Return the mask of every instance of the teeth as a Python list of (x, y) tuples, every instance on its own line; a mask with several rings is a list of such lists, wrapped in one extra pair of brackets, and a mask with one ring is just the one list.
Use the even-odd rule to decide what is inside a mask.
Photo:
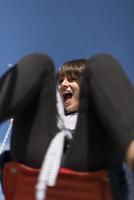
[(68, 91), (62, 93), (64, 94), (62, 95), (67, 94), (72, 92), (66, 92)]

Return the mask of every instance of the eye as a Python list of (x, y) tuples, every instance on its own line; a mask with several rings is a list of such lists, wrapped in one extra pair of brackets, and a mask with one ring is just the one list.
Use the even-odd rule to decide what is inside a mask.
[(77, 81), (76, 77), (69, 77), (68, 80), (70, 82)]
[(61, 85), (63, 81), (63, 79), (59, 79), (58, 82), (59, 85)]

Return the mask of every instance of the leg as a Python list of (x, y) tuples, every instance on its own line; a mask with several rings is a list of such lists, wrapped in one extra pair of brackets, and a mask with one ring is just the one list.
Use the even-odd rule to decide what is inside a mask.
[(51, 139), (56, 132), (56, 106), (55, 83), (55, 78), (54, 66), (50, 58), (46, 55), (37, 53), (26, 56), (5, 74), (1, 77), (0, 82), (0, 120), (1, 122), (9, 118), (14, 117), (14, 122), (13, 131), (11, 139), (11, 152), (13, 160), (35, 167), (40, 167), (43, 158), (46, 150)]
[(91, 58), (88, 62), (88, 66), (83, 76), (81, 87), (79, 115), (75, 136), (73, 141), (71, 147), (68, 152), (66, 158), (65, 166), (76, 170), (85, 171), (92, 171), (102, 169), (106, 169), (110, 166), (121, 162), (124, 158), (125, 153), (129, 143), (134, 137), (134, 98), (133, 87), (117, 60), (108, 55), (98, 55)]

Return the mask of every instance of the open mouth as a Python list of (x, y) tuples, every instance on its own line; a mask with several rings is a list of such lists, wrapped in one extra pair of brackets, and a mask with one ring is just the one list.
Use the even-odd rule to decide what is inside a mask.
[(63, 97), (65, 103), (66, 102), (72, 98), (72, 93), (70, 92), (67, 92), (63, 93)]

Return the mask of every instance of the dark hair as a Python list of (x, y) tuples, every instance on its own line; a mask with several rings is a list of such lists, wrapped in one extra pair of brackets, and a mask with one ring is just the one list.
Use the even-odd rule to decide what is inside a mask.
[(86, 59), (73, 59), (75, 60), (71, 60), (64, 63), (59, 69), (56, 75), (57, 81), (62, 78), (66, 76), (69, 77), (75, 77), (78, 82), (80, 81), (80, 78), (83, 73), (83, 71), (84, 71), (86, 67), (87, 61)]

